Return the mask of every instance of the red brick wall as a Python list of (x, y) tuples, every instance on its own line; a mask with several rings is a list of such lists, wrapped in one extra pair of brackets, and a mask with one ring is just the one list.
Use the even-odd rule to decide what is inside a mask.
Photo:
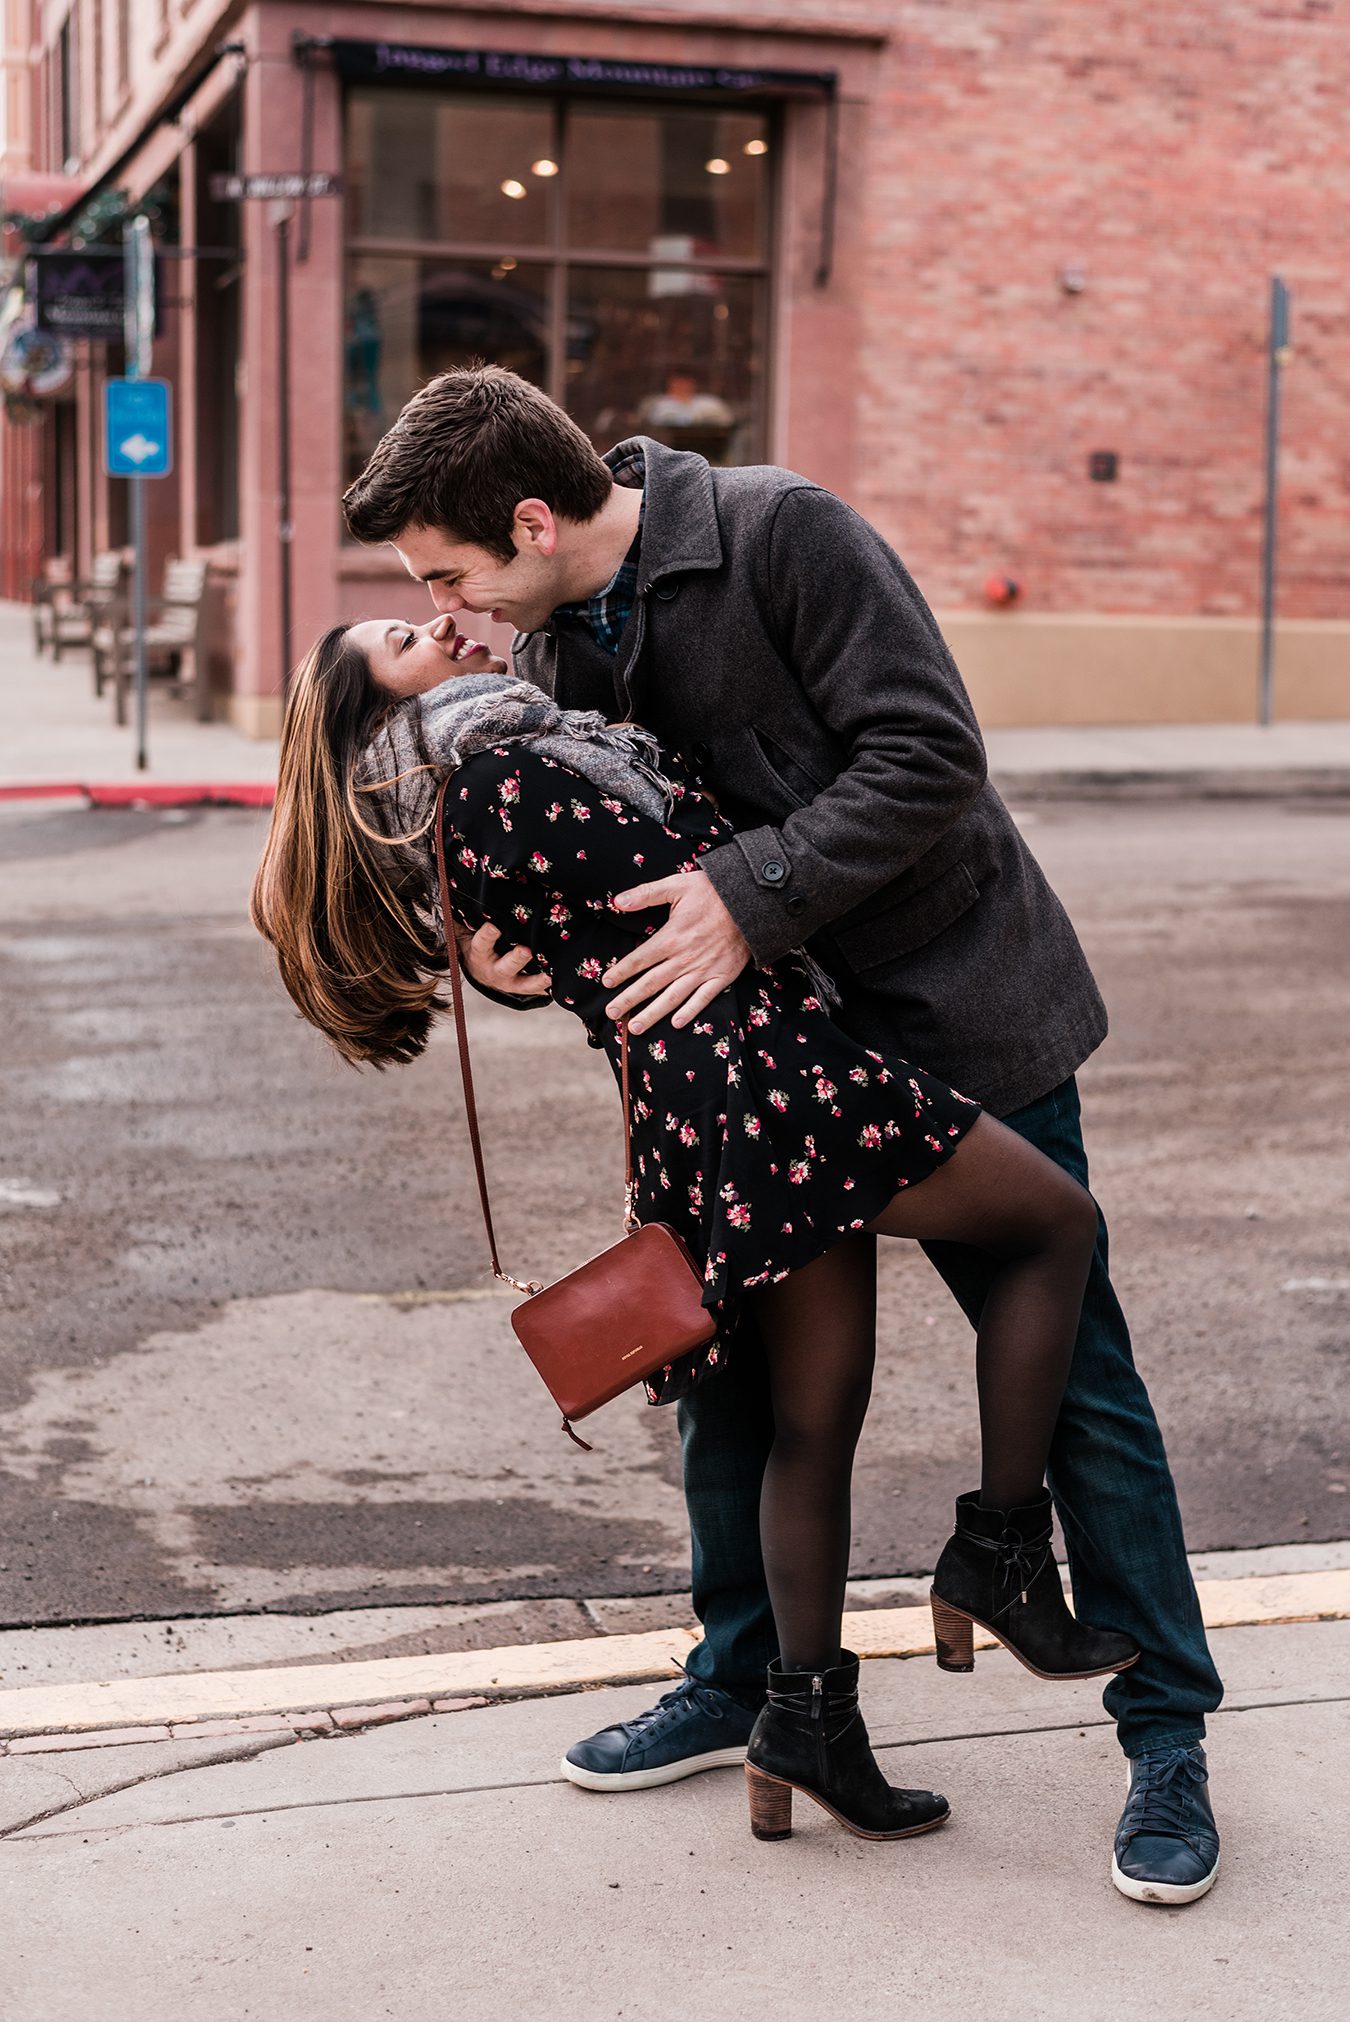
[[(992, 567), (1020, 578), (1027, 607), (1199, 614), (1248, 614), (1258, 606), (1269, 275), (1278, 270), (1293, 291), (1293, 355), (1286, 373), (1280, 606), (1286, 617), (1350, 617), (1350, 11), (1321, 0), (1057, 0), (969, 0), (892, 5), (876, 9), (895, 22), (872, 112), (859, 504), (895, 537), (934, 602), (970, 605)], [(1098, 447), (1120, 452), (1119, 482), (1089, 483), (1086, 459)], [(1069, 264), (1085, 270), (1083, 293), (1064, 294), (1057, 276)]]
[[(1280, 605), (1286, 617), (1350, 617), (1350, 8), (1319, 0), (848, 0), (838, 12), (888, 29), (868, 107), (845, 106), (845, 122), (866, 119), (870, 147), (863, 185), (841, 189), (841, 204), (863, 207), (867, 249), (855, 500), (896, 541), (935, 603), (971, 606), (992, 569), (1018, 577), (1028, 609), (1245, 615), (1259, 607), (1268, 277), (1278, 270), (1293, 290), (1293, 356), (1285, 376)], [(785, 15), (829, 29), (835, 9), (786, 0), (745, 0), (737, 15), (747, 27)], [(1099, 447), (1120, 453), (1116, 485), (1088, 482), (1087, 455)], [(1066, 296), (1057, 277), (1070, 264), (1084, 268), (1084, 292)]]

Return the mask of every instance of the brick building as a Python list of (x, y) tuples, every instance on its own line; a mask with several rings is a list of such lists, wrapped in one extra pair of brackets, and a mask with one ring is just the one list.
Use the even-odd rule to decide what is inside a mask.
[[(723, 460), (780, 461), (837, 488), (895, 542), (937, 610), (988, 723), (1246, 719), (1255, 703), (1269, 276), (1278, 270), (1293, 291), (1293, 349), (1285, 375), (1277, 702), (1283, 716), (1350, 716), (1350, 176), (1343, 109), (1350, 95), (1350, 19), (1326, 0), (1136, 0), (1132, 6), (1002, 0), (743, 0), (734, 17), (689, 0), (525, 0), (508, 8), (286, 0), (4, 0), (4, 207), (60, 215), (59, 245), (94, 205), (155, 194), (163, 248), (155, 370), (175, 386), (177, 467), (151, 494), (154, 556), (207, 553), (215, 565), (218, 703), (249, 731), (275, 729), (283, 667), (280, 442), (289, 441), (293, 657), (326, 623), (360, 614), (424, 615), (396, 563), (343, 544), (336, 499), (371, 443), (427, 374), (474, 354), (502, 359), (562, 398), (601, 446), (637, 427)], [(20, 594), (42, 555), (65, 554), (76, 568), (125, 537), (125, 485), (101, 475), (100, 382), (121, 364), (116, 342), (86, 342), (71, 385), (26, 422), (0, 422), (0, 561), (6, 594)], [(341, 174), (344, 194), (296, 204), (219, 200), (213, 177), (303, 169)], [(279, 280), (287, 259), (289, 415), (281, 413)], [(1015, 603), (992, 608), (984, 586), (1004, 576), (1020, 585)]]

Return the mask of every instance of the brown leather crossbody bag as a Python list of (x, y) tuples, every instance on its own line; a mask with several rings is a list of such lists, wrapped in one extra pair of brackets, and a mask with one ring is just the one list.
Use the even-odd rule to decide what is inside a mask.
[(490, 1206), (474, 1092), (444, 848), (443, 823), (447, 779), (441, 783), (435, 810), (434, 840), (466, 1115), (494, 1277), (529, 1297), (511, 1313), (512, 1326), (562, 1414), (562, 1427), (579, 1446), (592, 1450), (573, 1430), (572, 1421), (587, 1416), (628, 1388), (714, 1338), (717, 1324), (701, 1302), (703, 1282), (698, 1266), (679, 1233), (662, 1222), (641, 1223), (635, 1215), (627, 1020), (619, 1021), (625, 1153), (624, 1238), (548, 1287), (512, 1279), (500, 1267)]

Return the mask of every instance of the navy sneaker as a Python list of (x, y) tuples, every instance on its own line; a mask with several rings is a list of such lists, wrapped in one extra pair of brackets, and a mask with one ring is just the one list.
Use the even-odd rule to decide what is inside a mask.
[(687, 1679), (651, 1707), (630, 1720), (610, 1726), (571, 1747), (561, 1762), (562, 1775), (583, 1788), (608, 1791), (638, 1790), (673, 1782), (708, 1769), (742, 1764), (756, 1715), (721, 1689)]
[(1220, 1843), (1209, 1798), (1205, 1750), (1198, 1744), (1147, 1753), (1131, 1762), (1130, 1793), (1116, 1833), (1112, 1878), (1117, 1889), (1135, 1901), (1179, 1906), (1195, 1900), (1212, 1888), (1219, 1869)]

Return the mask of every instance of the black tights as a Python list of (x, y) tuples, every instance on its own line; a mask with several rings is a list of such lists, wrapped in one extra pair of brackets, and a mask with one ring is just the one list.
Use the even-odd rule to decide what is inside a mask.
[(981, 1501), (991, 1507), (1010, 1509), (1038, 1496), (1073, 1348), (1098, 1223), (1091, 1197), (1049, 1159), (990, 1117), (982, 1115), (947, 1163), (919, 1185), (898, 1194), (864, 1234), (850, 1237), (804, 1268), (752, 1295), (768, 1363), (776, 1433), (764, 1475), (760, 1509), (763, 1556), (782, 1660), (789, 1669), (818, 1669), (837, 1661), (851, 1533), (851, 1480), (854, 1453), (869, 1401), (875, 1350), (875, 1234), (959, 1242), (983, 1250), (998, 1263), (980, 1314), (975, 1358), (982, 1445)]

